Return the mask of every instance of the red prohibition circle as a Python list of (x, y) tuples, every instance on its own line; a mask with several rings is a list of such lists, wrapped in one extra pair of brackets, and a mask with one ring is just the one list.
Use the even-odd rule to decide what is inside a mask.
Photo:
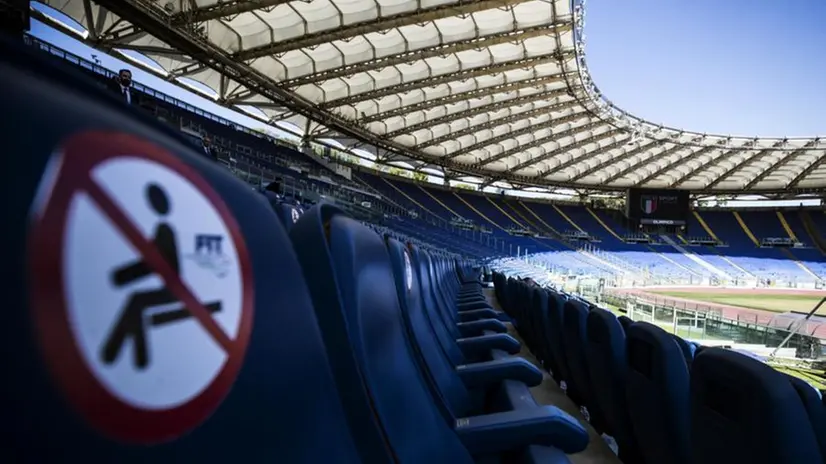
[[(46, 364), (56, 384), (73, 409), (101, 434), (118, 441), (141, 444), (152, 444), (172, 440), (198, 426), (215, 411), (230, 391), (241, 369), (252, 329), (254, 301), (251, 265), (248, 250), (238, 224), (227, 205), (205, 180), (191, 167), (164, 149), (132, 135), (110, 132), (85, 132), (69, 137), (44, 176), (29, 237), (29, 278), (34, 325)], [(63, 261), (63, 246), (70, 206), (75, 194), (94, 188), (91, 171), (101, 163), (120, 158), (137, 158), (156, 162), (171, 170), (191, 183), (213, 206), (223, 221), (235, 245), (241, 281), (241, 312), (237, 337), (230, 339), (225, 333), (222, 345), (227, 354), (224, 364), (209, 385), (187, 402), (172, 408), (160, 410), (141, 409), (126, 403), (109, 392), (88, 366), (73, 333), (69, 316)], [(219, 327), (210, 319), (204, 329)], [(187, 306), (192, 313), (199, 303)]]

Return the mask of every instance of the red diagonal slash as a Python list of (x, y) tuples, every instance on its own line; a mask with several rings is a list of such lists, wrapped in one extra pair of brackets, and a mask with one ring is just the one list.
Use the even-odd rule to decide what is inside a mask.
[(177, 297), (191, 314), (228, 355), (232, 353), (234, 342), (222, 329), (213, 318), (211, 314), (193, 294), (179, 276), (168, 264), (152, 242), (146, 239), (138, 228), (134, 225), (130, 219), (99, 185), (90, 176), (87, 181), (83, 183), (88, 194), (126, 239), (143, 257), (148, 266), (152, 268), (162, 279), (171, 293)]

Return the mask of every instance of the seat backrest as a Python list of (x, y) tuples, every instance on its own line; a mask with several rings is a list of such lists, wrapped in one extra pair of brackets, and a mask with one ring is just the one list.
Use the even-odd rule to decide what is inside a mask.
[(301, 272), (287, 236), (264, 198), (214, 163), (145, 118), (50, 60), (0, 42), (0, 127), (36, 128), (36, 138), (29, 130), (4, 131), (4, 144), (16, 154), (15, 170), (4, 171), (0, 188), (6, 201), (7, 251), (1, 264), (8, 289), (0, 342), (4, 375), (0, 412), (7, 424), (0, 444), (9, 462), (63, 462), (71, 458), (87, 462), (147, 463), (200, 462), (245, 458), (261, 462), (362, 462), (348, 427)]
[(712, 464), (738, 462), (763, 463), (821, 463), (823, 459), (815, 434), (800, 396), (784, 375), (758, 360), (733, 351), (709, 346), (695, 357), (691, 373), (691, 438), (694, 461)]
[(627, 363), (626, 348), (626, 336), (619, 320), (610, 312), (600, 308), (593, 308), (587, 315), (587, 345), (586, 350), (590, 377), (596, 402), (604, 415), (606, 432), (616, 438), (624, 460), (638, 462), (638, 445), (633, 433), (626, 396)]
[[(403, 463), (442, 462), (473, 462), (470, 456), (440, 412), (420, 371), (406, 335), (390, 258), (382, 237), (331, 205), (320, 204), (304, 213), (291, 231), (290, 235), (305, 274), (313, 279), (308, 283), (329, 351), (351, 351), (357, 365), (337, 366), (335, 373), (342, 395), (354, 401), (368, 403), (373, 413), (372, 421), (363, 424), (367, 429), (379, 425), (384, 439), (397, 461)], [(344, 370), (355, 370), (355, 377), (349, 373)]]
[(642, 454), (647, 462), (691, 463), (689, 432), (689, 372), (682, 352), (671, 335), (656, 325), (645, 322), (636, 322), (626, 330), (627, 360), (628, 366), (626, 388), (627, 401), (634, 432)]
[(624, 330), (628, 330), (626, 329), (631, 326), (634, 322), (634, 321), (627, 316), (621, 314), (618, 318)]
[(695, 354), (695, 350), (694, 345), (677, 335), (672, 335), (675, 341), (681, 350), (687, 365), (690, 370), (693, 359)]
[(598, 431), (603, 432), (605, 427), (603, 416), (600, 411), (599, 405), (596, 400), (590, 375), (589, 361), (586, 349), (588, 342), (588, 338), (586, 330), (586, 322), (589, 311), (581, 301), (571, 299), (566, 301), (563, 307), (563, 341), (564, 351), (570, 376), (569, 382), (580, 396), (581, 406), (587, 406), (591, 417), (591, 423)]
[[(548, 334), (552, 356), (555, 360), (557, 371), (553, 372), (554, 378), (557, 382), (564, 381), (568, 381), (570, 377), (570, 372), (567, 366), (567, 361), (564, 350), (563, 337), (563, 312), (564, 298), (552, 289), (549, 293), (546, 323), (546, 330)], [(568, 394), (575, 394), (572, 390)]]
[[(391, 261), (402, 314), (412, 347), (422, 372), (435, 398), (439, 399), (437, 404), (446, 420), (451, 421), (462, 416), (472, 408), (468, 392), (450, 360), (444, 353), (424, 309), (419, 274), (422, 268), (418, 266), (411, 250), (395, 239), (386, 240)], [(426, 253), (411, 246), (417, 254)]]
[(549, 296), (547, 291), (539, 286), (533, 289), (534, 294), (532, 311), (533, 315), (533, 324), (538, 335), (539, 341), (541, 359), (545, 367), (553, 373), (558, 370), (552, 351), (550, 336), (547, 328), (548, 316), (548, 304)]
[(787, 380), (792, 384), (799, 396), (806, 410), (808, 418), (817, 438), (821, 453), (826, 459), (826, 407), (823, 405), (821, 392), (811, 385), (799, 378), (790, 375), (786, 375)]

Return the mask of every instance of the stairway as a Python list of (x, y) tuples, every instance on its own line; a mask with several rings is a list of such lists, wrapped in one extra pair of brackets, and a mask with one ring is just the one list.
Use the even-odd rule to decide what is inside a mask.
[(820, 281), (821, 277), (816, 274), (807, 266), (802, 262), (797, 259), (790, 250), (784, 248), (782, 250), (787, 257), (795, 262), (795, 264), (799, 267), (806, 273), (815, 279), (815, 280)]
[(694, 253), (687, 250), (678, 244), (667, 235), (661, 235), (661, 239), (688, 258), (695, 262), (699, 265), (708, 270), (717, 276), (725, 279), (732, 280), (732, 277), (723, 271), (704, 260)]

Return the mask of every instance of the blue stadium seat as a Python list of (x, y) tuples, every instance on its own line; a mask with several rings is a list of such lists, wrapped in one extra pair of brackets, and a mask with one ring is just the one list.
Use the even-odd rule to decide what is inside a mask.
[[(150, 119), (141, 117), (49, 59), (0, 43), (0, 128), (29, 127), (37, 131), (4, 130), (4, 142), (16, 155), (14, 169), (5, 171), (1, 191), (6, 201), (4, 211), (8, 236), (2, 267), (5, 284), (10, 286), (0, 338), (4, 370), (2, 415), (6, 425), (0, 442), (5, 462), (104, 462), (137, 463), (210, 462), (243, 459), (257, 462), (336, 463), (391, 462), (387, 453), (361, 454), (358, 432), (348, 426), (298, 263), (287, 236), (263, 198)], [(65, 172), (87, 163), (92, 156), (110, 160), (109, 167), (125, 160), (178, 173), (162, 179), (137, 170), (108, 179), (105, 196), (136, 199), (119, 213), (107, 207), (108, 214), (137, 218), (146, 207), (142, 189), (149, 181), (168, 196), (187, 184), (178, 176), (201, 180), (201, 191), (215, 191), (210, 204), (224, 211), (224, 220), (236, 223), (248, 265), (230, 275), (251, 302), (239, 317), (249, 323), (239, 329), (232, 361), (236, 375), (218, 374), (223, 391), (208, 387), (204, 395), (165, 406), (140, 402), (177, 398), (192, 381), (190, 376), (210, 353), (186, 348), (210, 343), (192, 320), (179, 322), (176, 327), (160, 327), (132, 332), (135, 341), (101, 373), (97, 347), (78, 341), (110, 331), (109, 322), (129, 293), (99, 292), (80, 305), (63, 293), (65, 284), (109, 288), (106, 263), (132, 258), (113, 243), (111, 229), (76, 220), (85, 197), (67, 188), (82, 179), (84, 171)], [(171, 223), (183, 253), (188, 253), (195, 233), (209, 233), (212, 227), (196, 221)], [(140, 332), (149, 336), (148, 361), (140, 371), (132, 365)], [(158, 361), (181, 359), (180, 368), (158, 373)], [(159, 340), (178, 329), (174, 354)], [(178, 214), (188, 205), (172, 194), (171, 214)], [(60, 218), (77, 233), (69, 240)], [(69, 269), (60, 280), (54, 281), (54, 269)], [(82, 255), (72, 254), (70, 247), (82, 247)], [(89, 208), (87, 218), (99, 217)], [(130, 240), (141, 241), (139, 231)]]
[[(349, 218), (332, 206), (320, 205), (306, 212), (291, 231), (291, 237), (305, 273), (314, 279), (309, 285), (329, 351), (347, 351), (355, 361), (354, 365), (340, 365), (334, 373), (342, 394), (357, 402), (369, 402), (373, 413), (363, 425), (368, 428), (380, 428), (388, 446), (399, 462), (473, 462), (473, 457), (491, 459), (504, 453), (524, 453), (534, 445), (562, 445), (579, 438), (581, 430), (576, 422), (555, 408), (544, 407), (466, 418), (449, 424), (443, 417), (415, 359), (406, 335), (390, 258), (383, 239), (368, 228)], [(557, 459), (546, 462), (566, 462), (564, 455), (557, 454)]]
[(627, 316), (623, 315), (622, 315), (618, 317), (618, 318), (620, 322), (624, 329), (626, 330), (635, 322)]
[(626, 335), (618, 318), (608, 311), (600, 308), (592, 308), (587, 317), (587, 341), (586, 352), (590, 377), (596, 403), (603, 414), (605, 428), (604, 432), (616, 439), (619, 449), (619, 457), (624, 462), (642, 462), (639, 447), (633, 431), (626, 395), (626, 383), (628, 371), (626, 349)]
[(593, 384), (590, 377), (589, 362), (586, 350), (588, 339), (586, 328), (586, 322), (589, 309), (581, 301), (570, 299), (563, 306), (563, 348), (571, 378), (567, 381), (578, 393), (582, 402), (578, 405), (587, 407), (590, 417), (590, 422), (598, 432), (602, 433), (606, 429), (604, 417), (596, 400)]
[(533, 303), (532, 312), (534, 316), (534, 322), (538, 339), (539, 352), (538, 357), (545, 369), (552, 373), (558, 370), (552, 351), (552, 345), (549, 333), (547, 329), (548, 317), (549, 294), (546, 290), (540, 287), (533, 288), (534, 295), (532, 302)]
[(819, 444), (821, 453), (826, 459), (826, 407), (823, 405), (821, 392), (811, 385), (799, 378), (788, 375), (786, 375), (787, 380), (792, 384), (799, 396), (806, 410), (808, 418)]
[(672, 335), (655, 325), (644, 322), (635, 322), (626, 331), (628, 367), (626, 389), (629, 412), (635, 435), (645, 462), (660, 463), (688, 464), (692, 462), (691, 454), (689, 404), (689, 371), (682, 351)]
[[(564, 352), (563, 335), (563, 311), (564, 299), (561, 295), (554, 291), (550, 291), (548, 301), (546, 325), (546, 329), (551, 346), (551, 351), (557, 370), (552, 373), (557, 382), (565, 381), (567, 385), (570, 378), (570, 371), (567, 365), (567, 359)], [(581, 404), (581, 398), (575, 388), (568, 384), (566, 392), (575, 403)]]
[(414, 246), (412, 252), (413, 265), (419, 276), (423, 294), (425, 312), (430, 321), (442, 348), (455, 367), (470, 362), (488, 361), (506, 354), (517, 354), (520, 350), (521, 344), (508, 334), (501, 331), (504, 327), (500, 320), (479, 318), (463, 322), (460, 312), (450, 308), (442, 298), (431, 270), (430, 257)]
[(736, 462), (763, 463), (822, 463), (823, 456), (805, 407), (797, 391), (784, 375), (758, 360), (727, 349), (712, 347), (705, 349), (695, 357), (691, 372), (691, 441), (694, 461), (711, 464)]
[(523, 358), (508, 358), (466, 365), (454, 366), (440, 348), (431, 324), (422, 307), (421, 289), (411, 254), (401, 243), (393, 239), (388, 239), (387, 243), (390, 254), (403, 317), (412, 348), (434, 394), (445, 407), (446, 417), (452, 422), (459, 418), (485, 413), (502, 412), (515, 409), (528, 409), (538, 407), (527, 387), (538, 385), (542, 379), (541, 372)]

